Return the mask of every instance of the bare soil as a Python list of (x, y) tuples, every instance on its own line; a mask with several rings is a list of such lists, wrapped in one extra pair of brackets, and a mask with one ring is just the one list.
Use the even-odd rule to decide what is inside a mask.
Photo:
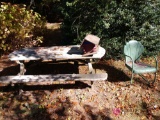
[[(90, 82), (83, 81), (77, 82), (73, 84), (68, 83), (60, 84), (59, 83), (50, 85), (23, 85), (23, 89), (19, 91), (19, 85), (11, 86), (3, 86), (1, 83), (0, 90), (0, 120), (160, 120), (160, 71), (158, 71), (156, 83), (152, 87), (148, 86), (146, 82), (137, 75), (134, 76), (134, 83), (130, 85), (130, 77), (131, 73), (125, 66), (123, 60), (115, 60), (111, 59), (107, 60), (103, 59), (99, 61), (96, 61), (93, 65), (94, 69), (96, 73), (101, 73), (105, 72), (108, 73), (108, 79), (105, 81), (94, 82), (91, 87)], [(61, 64), (42, 62), (44, 63), (35, 64), (28, 66), (26, 74), (46, 74), (69, 73), (88, 73), (88, 68), (85, 64), (79, 63), (79, 66), (75, 66), (72, 62), (66, 63), (68, 62), (60, 63)], [(9, 61), (6, 54), (0, 60), (0, 76), (9, 75), (17, 75), (19, 71), (19, 66), (14, 62)], [(153, 59), (147, 58), (143, 61), (153, 63)], [(57, 26), (57, 24), (52, 24), (48, 26), (51, 28)], [(55, 36), (51, 36), (48, 38), (55, 40)], [(56, 28), (56, 32), (59, 34), (59, 28)], [(147, 78), (151, 78), (152, 76), (145, 75)], [(47, 41), (50, 44), (55, 42)], [(158, 59), (160, 60), (160, 56)]]

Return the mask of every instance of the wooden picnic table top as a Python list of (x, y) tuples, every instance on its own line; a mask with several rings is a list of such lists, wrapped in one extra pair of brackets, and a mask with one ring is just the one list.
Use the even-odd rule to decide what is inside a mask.
[(20, 61), (27, 60), (50, 60), (67, 59), (98, 59), (102, 58), (105, 54), (106, 51), (105, 50), (103, 47), (99, 46), (97, 53), (96, 53), (91, 56), (83, 56), (82, 51), (81, 49), (80, 51), (80, 45), (70, 45), (68, 46), (58, 46), (44, 47), (40, 47), (24, 48), (19, 50), (13, 51), (13, 52), (8, 55), (10, 56), (8, 56), (11, 61), (16, 61), (16, 60)]

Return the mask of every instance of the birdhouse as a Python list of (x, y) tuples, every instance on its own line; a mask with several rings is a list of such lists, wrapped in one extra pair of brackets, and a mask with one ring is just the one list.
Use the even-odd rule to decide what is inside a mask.
[(86, 56), (95, 54), (97, 51), (99, 46), (100, 38), (94, 35), (90, 34), (88, 34), (88, 36), (87, 34), (85, 38), (84, 38), (80, 47), (83, 51), (83, 56)]

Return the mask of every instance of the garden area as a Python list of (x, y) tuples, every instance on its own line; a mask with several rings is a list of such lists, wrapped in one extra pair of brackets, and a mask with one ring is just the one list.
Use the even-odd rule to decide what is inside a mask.
[[(20, 84), (10, 85), (5, 86), (0, 83), (0, 120), (83, 120), (160, 120), (160, 70), (157, 71), (157, 78), (154, 85), (150, 86), (139, 76), (135, 74), (133, 80), (133, 84), (130, 84), (131, 72), (125, 66), (125, 59), (123, 55), (123, 47), (126, 41), (133, 39), (140, 41), (144, 45), (145, 49), (142, 59), (143, 62), (154, 65), (155, 62), (152, 56), (156, 55), (158, 62), (158, 68), (160, 68), (160, 36), (159, 11), (160, 2), (156, 0), (154, 1), (146, 0), (146, 2), (129, 0), (108, 2), (102, 1), (102, 3), (95, 1), (86, 2), (82, 0), (67, 1), (61, 0), (51, 0), (40, 2), (35, 1), (34, 5), (30, 3), (25, 3), (26, 5), (18, 4), (20, 5), (14, 4), (16, 0), (12, 3), (1, 3), (0, 14), (1, 21), (0, 22), (1, 27), (0, 32), (0, 76), (13, 75), (17, 75), (19, 71), (19, 65), (16, 63), (8, 59), (8, 54), (15, 50), (26, 47), (70, 45), (73, 44), (80, 44), (86, 34), (92, 33), (100, 37), (100, 45), (106, 49), (106, 55), (100, 60), (92, 62), (95, 73), (107, 73), (108, 77), (106, 81), (96, 81), (91, 85), (90, 81), (62, 82), (56, 82), (53, 84), (45, 84), (41, 85), (37, 84), (23, 84), (22, 90)], [(32, 75), (42, 74), (73, 73), (88, 74), (88, 67), (84, 64), (80, 62), (78, 67), (71, 62), (54, 63), (50, 62), (41, 62), (43, 63), (33, 64), (27, 68), (28, 74), (34, 74)], [(144, 74), (147, 79), (153, 78), (153, 75)], [(17, 12), (18, 10), (20, 14), (18, 16)], [(53, 11), (48, 13), (47, 10)], [(43, 6), (41, 10), (39, 6)], [(41, 11), (38, 13), (33, 11)]]

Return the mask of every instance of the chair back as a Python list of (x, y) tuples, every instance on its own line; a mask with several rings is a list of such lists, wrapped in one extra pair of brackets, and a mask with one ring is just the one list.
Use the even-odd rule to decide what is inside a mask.
[[(130, 40), (132, 41), (127, 42), (125, 46), (124, 47), (124, 54), (127, 55), (126, 57), (126, 59), (125, 57), (126, 61), (127, 62), (132, 60), (130, 59), (133, 58), (132, 59), (133, 61), (138, 60), (139, 60), (139, 59), (142, 54), (144, 50), (144, 49), (143, 45), (139, 42), (135, 40)], [(131, 58), (128, 57), (127, 56), (128, 56), (132, 57)]]

